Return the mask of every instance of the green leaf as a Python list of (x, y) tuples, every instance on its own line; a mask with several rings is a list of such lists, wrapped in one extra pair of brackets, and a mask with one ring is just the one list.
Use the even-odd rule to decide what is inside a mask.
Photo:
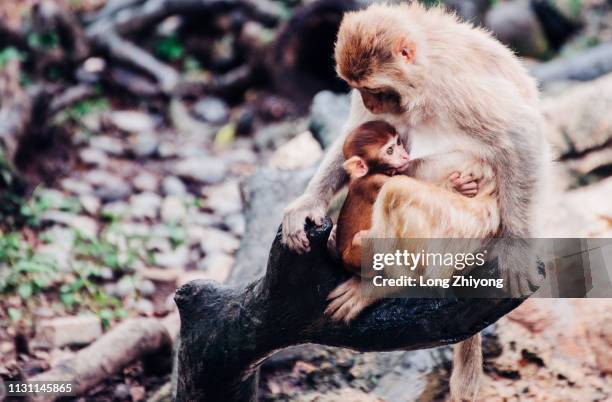
[(32, 296), (33, 290), (32, 284), (30, 283), (22, 283), (18, 288), (18, 293), (23, 300), (27, 299)]
[(10, 320), (14, 322), (21, 320), (22, 314), (20, 310), (12, 307), (11, 307), (8, 310), (8, 315)]

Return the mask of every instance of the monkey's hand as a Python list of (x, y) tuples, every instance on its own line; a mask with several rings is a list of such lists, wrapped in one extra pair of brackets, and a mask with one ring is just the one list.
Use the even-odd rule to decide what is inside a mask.
[(283, 214), (282, 233), (282, 242), (291, 249), (299, 253), (310, 251), (310, 245), (305, 230), (305, 225), (307, 218), (317, 226), (321, 226), (325, 217), (326, 205), (320, 199), (309, 194), (304, 194), (286, 207)]
[(454, 172), (447, 178), (451, 183), (452, 187), (458, 192), (467, 197), (473, 197), (477, 195), (478, 191), (479, 179), (475, 177), (472, 173), (462, 174), (458, 172)]
[(347, 323), (356, 318), (363, 309), (374, 302), (374, 299), (364, 297), (361, 287), (361, 279), (357, 276), (353, 276), (351, 279), (341, 284), (328, 295), (329, 305), (325, 311), (326, 315), (331, 316), (332, 321), (344, 321)]

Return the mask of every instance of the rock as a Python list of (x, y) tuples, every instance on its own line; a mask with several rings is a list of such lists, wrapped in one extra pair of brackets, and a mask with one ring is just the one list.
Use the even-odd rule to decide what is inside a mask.
[(61, 187), (65, 190), (74, 194), (79, 195), (93, 194), (93, 188), (88, 182), (82, 181), (72, 178), (66, 178), (61, 181)]
[(170, 223), (175, 223), (181, 221), (186, 215), (187, 211), (183, 201), (181, 198), (174, 196), (168, 196), (164, 198), (161, 207), (161, 213), (160, 213), (162, 221)]
[(153, 119), (148, 114), (137, 111), (114, 111), (109, 114), (108, 119), (111, 124), (120, 130), (129, 133), (135, 133), (154, 130), (156, 125)]
[(178, 268), (144, 268), (139, 271), (140, 275), (145, 279), (158, 283), (176, 284), (179, 276), (183, 274), (182, 269)]
[(155, 311), (153, 303), (149, 300), (145, 299), (141, 299), (136, 303), (135, 307), (138, 312), (142, 315), (147, 316), (153, 316)]
[(94, 341), (102, 335), (102, 327), (100, 319), (95, 316), (72, 316), (70, 317), (62, 317), (58, 318), (41, 320), (36, 326), (36, 330), (35, 343), (38, 345), (51, 348), (57, 348), (70, 345), (86, 345)]
[(229, 233), (218, 229), (210, 228), (206, 228), (203, 232), (202, 237), (200, 240), (200, 246), (203, 252), (207, 254), (224, 253), (233, 253), (240, 247), (240, 241), (235, 237)]
[(229, 255), (222, 253), (215, 253), (206, 256), (198, 265), (198, 268), (206, 271), (209, 279), (222, 283), (226, 280), (230, 273), (235, 261), (235, 258)]
[(101, 205), (100, 201), (97, 197), (90, 195), (79, 195), (79, 201), (85, 212), (93, 216), (97, 215)]
[(206, 227), (211, 226), (217, 226), (221, 225), (222, 221), (221, 217), (207, 212), (197, 212), (190, 215), (190, 222), (194, 224)]
[(176, 144), (172, 142), (166, 141), (161, 141), (158, 147), (158, 154), (160, 157), (165, 159), (168, 158), (176, 157), (178, 154), (178, 150)]
[(499, 2), (488, 11), (485, 17), (485, 24), (501, 42), (508, 45), (518, 52), (522, 56), (543, 58), (548, 55), (549, 49), (547, 41), (539, 21), (530, 4), (530, 0), (519, 0), (510, 2)]
[(272, 156), (269, 162), (270, 166), (282, 170), (292, 170), (304, 168), (313, 165), (322, 157), (323, 153), (321, 146), (314, 138), (310, 132), (306, 131), (292, 139), (278, 148)]
[(142, 172), (135, 177), (133, 181), (133, 185), (137, 190), (145, 192), (153, 192), (157, 191), (158, 185), (158, 178), (153, 174), (146, 172)]
[(162, 202), (160, 196), (152, 192), (144, 192), (130, 197), (130, 212), (131, 216), (137, 219), (142, 219), (144, 218), (153, 219), (157, 218), (158, 212)]
[(261, 150), (266, 149), (274, 149), (286, 142), (297, 134), (305, 131), (307, 127), (307, 122), (303, 119), (298, 119), (298, 120), (275, 123), (269, 125), (262, 128), (256, 132), (254, 139), (256, 147)]
[(225, 218), (224, 222), (228, 227), (232, 233), (240, 237), (244, 235), (246, 228), (246, 219), (242, 213), (236, 213), (231, 215), (230, 215)]
[(81, 235), (92, 238), (96, 237), (98, 230), (98, 225), (96, 221), (90, 217), (79, 215), (75, 215), (67, 212), (52, 210), (46, 211), (40, 217), (44, 221), (62, 224), (72, 228), (80, 233)]
[[(612, 73), (596, 80), (571, 87), (571, 88), (558, 94), (548, 96), (543, 99), (541, 109), (549, 124), (546, 133), (549, 141), (552, 145), (556, 157), (572, 154), (581, 154), (591, 150), (602, 148), (612, 140), (612, 115), (608, 112), (612, 107)], [(608, 164), (612, 164), (612, 160), (608, 160)]]
[(136, 288), (135, 287), (134, 280), (128, 276), (124, 276), (117, 282), (113, 290), (113, 294), (119, 298), (125, 298), (133, 296)]
[(101, 170), (92, 170), (85, 174), (85, 179), (96, 188), (95, 191), (96, 195), (104, 202), (111, 202), (126, 198), (130, 194), (131, 190), (130, 186), (120, 177), (113, 174), (107, 171)]
[(229, 109), (226, 103), (221, 99), (214, 97), (207, 97), (207, 98), (200, 100), (193, 105), (193, 112), (195, 116), (204, 121), (212, 124), (221, 125), (227, 123), (229, 119)]
[(151, 280), (142, 280), (144, 281), (140, 281), (137, 287), (142, 296), (143, 295), (148, 297), (153, 295), (155, 292), (156, 288), (154, 284)]
[(106, 153), (100, 149), (91, 147), (82, 149), (79, 153), (79, 157), (85, 164), (97, 167), (105, 168), (109, 163), (109, 159)]
[(155, 154), (158, 148), (159, 142), (157, 136), (152, 132), (148, 132), (141, 132), (131, 135), (128, 139), (128, 146), (131, 154), (138, 158), (145, 158), (150, 157)]
[(177, 268), (184, 267), (187, 263), (189, 259), (189, 249), (183, 246), (179, 246), (175, 250), (163, 253), (162, 252), (154, 254), (154, 259), (156, 264), (163, 267), (172, 268)]
[(174, 165), (174, 174), (192, 181), (214, 184), (219, 182), (225, 178), (227, 171), (227, 166), (225, 161), (219, 158), (208, 156), (195, 158), (195, 157), (182, 160)]
[(122, 142), (118, 139), (113, 137), (102, 135), (98, 135), (91, 138), (90, 143), (91, 148), (95, 149), (101, 152), (116, 156), (121, 156), (124, 151)]
[(224, 152), (223, 157), (226, 160), (231, 164), (239, 163), (246, 164), (256, 164), (258, 160), (257, 154), (253, 150), (246, 148), (236, 148)]
[(114, 201), (116, 202), (111, 202), (107, 204), (102, 207), (102, 215), (108, 218), (120, 218), (124, 217), (128, 214), (129, 210), (129, 206), (127, 203), (120, 201)]
[(174, 176), (167, 176), (162, 180), (161, 187), (162, 192), (166, 195), (181, 196), (185, 195), (187, 193), (187, 189), (184, 183), (178, 178)]
[(238, 180), (228, 180), (218, 185), (205, 187), (202, 192), (206, 198), (205, 205), (220, 215), (223, 216), (242, 211), (242, 202), (239, 184)]
[(341, 134), (343, 126), (348, 117), (350, 106), (350, 96), (345, 94), (337, 94), (330, 91), (321, 91), (314, 96), (310, 111), (310, 116), (309, 129), (316, 140), (320, 143), (323, 148), (326, 148), (333, 143), (336, 138)]
[(124, 401), (129, 399), (131, 397), (130, 392), (130, 387), (125, 384), (121, 383), (116, 386), (114, 391), (113, 394), (116, 400), (120, 401)]

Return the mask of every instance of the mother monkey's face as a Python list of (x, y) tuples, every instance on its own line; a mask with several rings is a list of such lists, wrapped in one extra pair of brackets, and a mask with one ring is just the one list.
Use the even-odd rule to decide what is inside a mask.
[(339, 29), (335, 50), (336, 68), (338, 75), (360, 93), (365, 106), (372, 114), (402, 114), (407, 111), (409, 103), (416, 93), (422, 70), (416, 57), (417, 51), (416, 43), (402, 27), (399, 17), (387, 14), (371, 8), (367, 12), (352, 12), (345, 14)]

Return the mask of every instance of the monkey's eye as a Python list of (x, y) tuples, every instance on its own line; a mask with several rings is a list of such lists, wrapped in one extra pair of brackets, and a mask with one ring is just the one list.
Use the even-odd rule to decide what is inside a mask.
[(390, 148), (387, 148), (386, 152), (388, 155), (392, 155), (393, 153), (393, 147), (388, 147)]
[(397, 145), (400, 146), (401, 145), (401, 141), (399, 137), (397, 139)]

